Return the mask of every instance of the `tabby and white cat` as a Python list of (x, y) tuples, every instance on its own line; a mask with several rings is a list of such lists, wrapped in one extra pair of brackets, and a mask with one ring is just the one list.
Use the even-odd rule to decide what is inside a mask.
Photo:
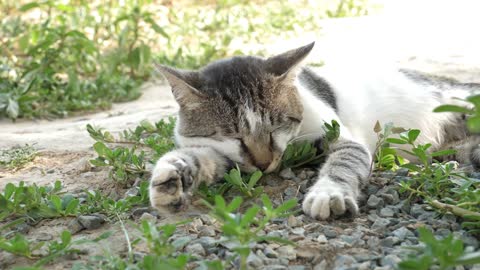
[(459, 85), (455, 91), (443, 90), (431, 84), (429, 80), (413, 73), (394, 71), (381, 78), (376, 74), (364, 74), (361, 69), (345, 74), (344, 68), (326, 71), (321, 75), (311, 69), (301, 67), (300, 63), (312, 50), (314, 43), (265, 59), (252, 56), (240, 56), (214, 62), (197, 71), (179, 70), (163, 66), (158, 67), (171, 86), (173, 94), (180, 107), (175, 133), (178, 149), (169, 152), (159, 159), (153, 171), (150, 186), (150, 198), (152, 206), (163, 210), (178, 211), (187, 206), (192, 192), (202, 181), (210, 184), (222, 178), (226, 171), (238, 164), (243, 171), (250, 172), (259, 169), (269, 173), (277, 168), (288, 143), (294, 139), (318, 141), (324, 136), (324, 123), (335, 119), (340, 125), (340, 139), (329, 147), (327, 160), (319, 169), (318, 178), (303, 200), (303, 211), (314, 218), (321, 219), (340, 216), (346, 213), (357, 214), (360, 191), (368, 182), (376, 139), (373, 128), (377, 120), (381, 123), (393, 122), (396, 126), (421, 129), (419, 143), (431, 142), (433, 150), (454, 147), (460, 150), (456, 158), (463, 162), (472, 161), (475, 165), (479, 164), (477, 147), (479, 142), (477, 138), (470, 136), (465, 128), (465, 116), (451, 113), (432, 113), (433, 108), (446, 103), (459, 104), (452, 96), (463, 98), (469, 94)]

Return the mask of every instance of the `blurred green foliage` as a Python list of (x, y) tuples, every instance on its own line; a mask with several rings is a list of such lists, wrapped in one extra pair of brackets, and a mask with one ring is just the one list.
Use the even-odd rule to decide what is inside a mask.
[(213, 60), (237, 54), (263, 54), (257, 44), (265, 44), (306, 31), (317, 31), (320, 18), (366, 15), (369, 11), (367, 0), (331, 0), (316, 4), (310, 1), (249, 1), (229, 0), (207, 1), (155, 1), (149, 0), (103, 1), (65, 0), (17, 1), (7, 0), (0, 3), (0, 46), (2, 50), (0, 57), (0, 115), (15, 119), (20, 117), (29, 118), (53, 118), (67, 116), (72, 112), (97, 110), (109, 108), (113, 102), (127, 101), (140, 97), (139, 85), (150, 77), (153, 61), (182, 68), (197, 68)]

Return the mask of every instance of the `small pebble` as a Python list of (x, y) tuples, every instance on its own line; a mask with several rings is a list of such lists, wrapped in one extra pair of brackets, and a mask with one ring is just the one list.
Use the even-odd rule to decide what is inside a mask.
[(390, 220), (385, 218), (377, 218), (373, 224), (372, 224), (371, 228), (373, 229), (382, 230), (386, 229), (386, 227), (390, 224)]
[(70, 234), (75, 234), (79, 232), (84, 229), (84, 228), (77, 219), (74, 219), (70, 221), (67, 226), (68, 230), (72, 233)]
[(303, 225), (303, 222), (298, 218), (292, 215), (290, 216), (289, 216), (287, 220), (287, 224), (288, 226), (294, 228), (292, 227), (297, 227)]
[(397, 229), (391, 233), (395, 236), (401, 240), (402, 241), (404, 240), (408, 237), (413, 237), (415, 236), (413, 232), (404, 227), (400, 227), (402, 228)]
[(395, 213), (391, 208), (382, 208), (380, 211), (380, 216), (385, 217), (392, 217), (396, 214)]
[(292, 168), (288, 168), (286, 169), (282, 169), (284, 170), (280, 171), (279, 176), (283, 178), (284, 179), (292, 179), (296, 176), (295, 175), (291, 169)]
[(139, 219), (141, 221), (145, 220), (147, 221), (154, 222), (158, 219), (156, 217), (151, 214), (147, 212), (146, 212), (144, 213), (143, 213)]
[(297, 255), (295, 250), (293, 246), (287, 245), (289, 246), (283, 246), (277, 249), (278, 255), (280, 255), (280, 257), (285, 258), (289, 260), (295, 260)]
[(92, 230), (95, 229), (100, 228), (105, 221), (106, 220), (97, 215), (82, 215), (77, 218), (78, 221), (83, 227), (84, 228), (88, 230)]
[(354, 257), (349, 255), (337, 255), (337, 256), (334, 263), (336, 268), (341, 268), (350, 266), (356, 263), (356, 261)]
[(384, 203), (383, 199), (378, 197), (375, 195), (371, 195), (367, 201), (367, 206), (372, 209), (376, 209), (381, 208), (384, 204)]
[(195, 256), (205, 256), (206, 254), (205, 250), (201, 244), (197, 243), (189, 245), (186, 245), (185, 250), (188, 253)]
[(337, 232), (335, 230), (331, 229), (328, 229), (324, 230), (324, 235), (329, 239), (337, 237)]

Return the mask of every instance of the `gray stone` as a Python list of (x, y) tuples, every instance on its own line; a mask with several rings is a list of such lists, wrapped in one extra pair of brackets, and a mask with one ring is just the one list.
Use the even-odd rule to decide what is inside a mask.
[(380, 263), (383, 266), (388, 266), (393, 267), (397, 266), (397, 265), (401, 260), (398, 256), (390, 254), (391, 255), (387, 255), (381, 258)]
[(298, 192), (299, 192), (297, 187), (289, 186), (284, 191), (284, 199), (287, 200), (294, 198), (296, 198)]
[(337, 237), (337, 233), (334, 229), (330, 229), (328, 228), (324, 230), (324, 235), (329, 239)]
[(190, 236), (181, 236), (172, 241), (172, 245), (177, 249), (182, 249), (188, 244), (192, 241), (192, 237)]
[(356, 263), (356, 261), (354, 257), (349, 255), (337, 255), (337, 256), (334, 263), (335, 267), (338, 268), (347, 267), (352, 265)]
[(267, 246), (264, 250), (263, 252), (267, 258), (278, 258), (278, 253), (274, 251), (271, 247)]
[(309, 184), (309, 180), (305, 180), (299, 183), (301, 184), (299, 184), (300, 188), (299, 191), (304, 194), (307, 193), (308, 190), (310, 186)]
[(324, 270), (331, 269), (328, 266), (328, 264), (326, 260), (322, 260), (322, 261), (314, 266), (314, 270)]
[(371, 228), (374, 229), (378, 230), (382, 230), (386, 229), (386, 227), (390, 224), (390, 220), (385, 218), (377, 218), (373, 224), (372, 224)]
[(442, 236), (440, 237), (445, 237), (451, 234), (452, 232), (450, 230), (446, 229), (442, 229), (444, 228), (436, 230), (435, 235)]
[(381, 240), (380, 241), (381, 246), (391, 248), (395, 245), (399, 243), (401, 243), (400, 242), (399, 238), (395, 237), (387, 237)]
[(371, 268), (371, 263), (367, 261), (365, 262), (359, 263), (352, 265), (352, 268), (350, 269), (361, 270), (370, 270)]
[(292, 233), (296, 235), (304, 236), (305, 234), (305, 229), (301, 227), (297, 227), (299, 228), (295, 228), (291, 230)]
[(380, 239), (378, 237), (374, 237), (372, 236), (367, 240), (367, 244), (370, 249), (375, 250), (379, 249), (380, 245)]
[(199, 231), (199, 237), (207, 236), (214, 237), (216, 234), (215, 230), (212, 227), (208, 226), (201, 226), (200, 230)]
[(139, 194), (139, 189), (136, 187), (131, 187), (133, 188), (128, 189), (125, 194), (124, 198), (133, 197), (138, 196)]
[(217, 240), (215, 238), (206, 236), (204, 237), (200, 237), (197, 241), (206, 249), (210, 248), (216, 245), (217, 245)]
[(148, 207), (139, 207), (141, 208), (136, 208), (132, 213), (132, 217), (137, 218), (139, 218), (143, 213), (147, 213), (150, 212), (151, 209)]
[(426, 212), (423, 207), (424, 206), (419, 204), (415, 204), (411, 206), (410, 213), (413, 217), (418, 218), (418, 217)]
[(310, 269), (303, 265), (291, 265), (287, 267), (289, 268), (287, 269), (292, 270), (305, 270)]
[(288, 226), (293, 228), (294, 227), (298, 227), (304, 224), (303, 223), (299, 218), (298, 218), (292, 215), (290, 216), (289, 216), (287, 220), (287, 224)]
[(281, 270), (288, 269), (287, 266), (282, 265), (278, 265), (272, 264), (271, 265), (267, 265), (262, 268), (262, 269), (269, 270)]
[(23, 234), (27, 234), (30, 230), (32, 227), (26, 223), (24, 222), (19, 224), (14, 227), (16, 231), (17, 232)]
[(262, 267), (263, 266), (263, 262), (262, 259), (252, 252), (251, 252), (247, 258), (247, 265), (253, 268), (254, 269), (258, 269)]
[(68, 230), (73, 234), (75, 234), (79, 232), (84, 229), (84, 228), (77, 219), (74, 219), (70, 221), (67, 226)]
[(397, 176), (408, 176), (409, 170), (406, 168), (401, 168), (397, 170), (396, 173)]
[(277, 251), (281, 258), (285, 258), (289, 260), (295, 260), (297, 256), (294, 247), (293, 247), (289, 245), (287, 246), (282, 246), (277, 249)]
[(322, 244), (328, 243), (328, 240), (325, 235), (321, 234), (317, 237), (317, 241)]
[(397, 229), (392, 232), (394, 236), (395, 236), (401, 240), (402, 241), (406, 239), (408, 237), (413, 237), (415, 236), (413, 232), (404, 227), (402, 227)]
[(392, 217), (396, 214), (395, 213), (392, 209), (388, 207), (389, 208), (383, 208), (381, 209), (379, 214), (381, 215), (379, 216), (386, 217)]
[(49, 241), (53, 239), (53, 236), (49, 234), (44, 232), (41, 232), (37, 234), (35, 238), (38, 241)]
[(357, 245), (361, 245), (365, 244), (365, 241), (360, 238), (362, 238), (362, 234), (360, 233), (355, 233), (351, 235), (341, 235), (340, 238), (343, 241), (353, 246)]
[(308, 178), (307, 173), (305, 170), (302, 170), (301, 172), (297, 174), (297, 177), (302, 180), (304, 180)]
[(383, 199), (378, 197), (375, 195), (371, 195), (367, 201), (367, 206), (372, 209), (377, 209), (383, 207), (384, 203), (384, 201)]
[(78, 222), (86, 229), (89, 230), (100, 228), (105, 221), (106, 220), (96, 215), (82, 215), (77, 218)]
[(212, 225), (215, 221), (215, 219), (209, 215), (201, 215), (200, 218), (203, 224), (206, 225)]
[(286, 169), (282, 169), (284, 170), (280, 171), (279, 176), (283, 178), (284, 179), (292, 179), (296, 176), (295, 175), (291, 169), (292, 168), (288, 168)]
[(200, 256), (202, 257), (206, 255), (206, 252), (202, 245), (199, 243), (194, 243), (196, 244), (187, 245), (185, 248), (185, 250), (186, 252), (195, 256)]
[(158, 219), (156, 217), (151, 214), (147, 212), (146, 212), (144, 213), (143, 213), (139, 219), (141, 221), (145, 220), (147, 221), (154, 222)]
[(0, 251), (0, 269), (7, 269), (8, 266), (15, 263), (17, 257), (14, 255), (10, 253), (6, 252)]

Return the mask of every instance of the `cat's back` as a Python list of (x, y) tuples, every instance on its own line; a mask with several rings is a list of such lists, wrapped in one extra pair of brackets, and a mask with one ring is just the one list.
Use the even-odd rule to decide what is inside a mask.
[[(420, 141), (436, 142), (440, 143), (441, 139), (438, 135), (437, 128), (447, 122), (451, 121), (451, 115), (433, 113), (433, 109), (438, 106), (453, 101), (452, 97), (465, 98), (469, 93), (461, 89), (442, 89), (433, 83), (417, 80), (393, 65), (374, 66), (370, 65), (358, 65), (352, 64), (340, 66), (334, 64), (319, 68), (311, 68), (307, 72), (303, 71), (298, 75), (300, 79), (310, 73), (321, 79), (320, 87), (316, 88), (317, 92), (328, 85), (329, 93), (335, 101), (335, 111), (344, 125), (357, 137), (362, 138), (372, 151), (375, 146), (376, 138), (373, 128), (377, 120), (382, 124), (391, 122), (398, 126), (408, 128), (416, 128), (422, 130)], [(304, 81), (303, 85), (313, 91), (315, 90)]]

